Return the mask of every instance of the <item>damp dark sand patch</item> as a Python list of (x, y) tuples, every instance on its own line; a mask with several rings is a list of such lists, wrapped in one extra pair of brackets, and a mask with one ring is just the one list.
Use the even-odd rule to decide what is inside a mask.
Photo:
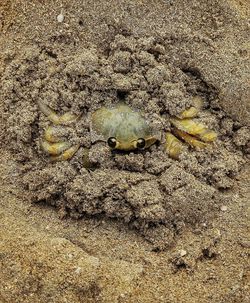
[[(1, 83), (1, 98), (4, 102), (4, 131), (1, 135), (1, 142), (9, 142), (8, 147), (13, 154), (16, 165), (11, 174), (28, 191), (30, 200), (34, 202), (42, 201), (58, 207), (64, 212), (78, 218), (85, 215), (109, 217), (119, 219), (140, 230), (145, 237), (161, 248), (172, 244), (175, 238), (186, 225), (195, 226), (205, 223), (215, 216), (220, 206), (225, 203), (223, 192), (231, 187), (232, 181), (245, 162), (249, 153), (249, 132), (247, 127), (231, 119), (219, 106), (217, 89), (200, 78), (199, 73), (175, 65), (168, 53), (169, 44), (167, 38), (157, 37), (137, 38), (130, 36), (117, 35), (106, 49), (102, 50), (94, 48), (83, 49), (75, 48), (71, 55), (57, 55), (56, 44), (52, 47), (48, 43), (25, 48), (21, 54), (10, 53), (6, 54), (6, 66)], [(164, 151), (163, 144), (154, 146), (142, 152), (114, 153), (104, 144), (91, 145), (89, 115), (101, 106), (110, 106), (121, 101), (140, 111), (156, 130), (163, 134), (170, 129), (169, 117), (179, 113), (190, 105), (193, 97), (199, 95), (204, 101), (204, 108), (200, 114), (199, 120), (218, 133), (219, 138), (212, 148), (202, 151), (187, 150), (178, 161), (170, 159)], [(48, 119), (40, 112), (37, 105), (39, 100), (61, 114), (69, 111), (81, 116), (80, 120), (66, 127), (65, 139), (74, 144), (78, 143), (82, 146), (72, 160), (65, 162), (52, 163), (40, 149), (40, 139), (49, 123)], [(94, 169), (83, 168), (83, 148), (89, 148), (90, 161)]]

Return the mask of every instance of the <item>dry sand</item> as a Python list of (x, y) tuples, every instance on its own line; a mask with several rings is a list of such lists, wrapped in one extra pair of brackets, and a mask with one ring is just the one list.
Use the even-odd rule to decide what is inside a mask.
[[(1, 75), (0, 105), (1, 115), (1, 188), (0, 301), (5, 302), (214, 302), (249, 302), (248, 270), (249, 238), (249, 156), (250, 152), (249, 43), (248, 4), (243, 1), (208, 1), (202, 4), (198, 1), (76, 1), (2, 1), (0, 25)], [(92, 144), (90, 133), (90, 114), (101, 106), (111, 106), (121, 101), (140, 111), (150, 123), (157, 133), (163, 134), (170, 129), (169, 118), (191, 105), (193, 97), (199, 95), (205, 104), (198, 119), (218, 133), (219, 138), (212, 148), (202, 151), (187, 150), (178, 161), (170, 159), (164, 151), (162, 143), (143, 151), (130, 153), (112, 153), (105, 144)], [(79, 143), (81, 147), (71, 161), (54, 163), (41, 151), (40, 140), (50, 121), (38, 110), (37, 101), (45, 103), (61, 114), (68, 111), (81, 115), (81, 119), (65, 128), (65, 138), (74, 144)], [(83, 168), (83, 148), (89, 148), (91, 169)]]

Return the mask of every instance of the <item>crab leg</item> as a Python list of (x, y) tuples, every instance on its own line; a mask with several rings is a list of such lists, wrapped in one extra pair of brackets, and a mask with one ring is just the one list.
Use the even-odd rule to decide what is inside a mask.
[(75, 145), (71, 147), (65, 151), (61, 154), (57, 156), (53, 156), (51, 157), (52, 161), (62, 161), (71, 159), (75, 153), (76, 153), (80, 146), (81, 145)]
[(193, 118), (197, 116), (199, 112), (202, 108), (203, 104), (203, 101), (201, 97), (199, 96), (195, 96), (192, 101), (193, 105), (189, 109), (185, 110), (177, 116), (180, 119)]
[(41, 143), (41, 145), (44, 151), (52, 156), (57, 156), (69, 149), (71, 146), (72, 145), (68, 142), (64, 142), (50, 143), (48, 141), (44, 140), (42, 140)]
[(51, 143), (55, 143), (60, 142), (63, 140), (61, 136), (58, 134), (61, 134), (63, 132), (63, 128), (60, 126), (50, 126), (45, 130), (44, 135), (45, 140), (46, 140)]
[(180, 140), (175, 137), (172, 133), (168, 132), (166, 134), (166, 139), (165, 148), (167, 152), (171, 158), (178, 159), (183, 150), (185, 146)]
[(50, 107), (39, 101), (38, 104), (39, 107), (42, 112), (47, 116), (49, 120), (55, 124), (62, 124), (74, 122), (78, 117), (78, 116), (68, 112), (60, 116), (50, 108)]
[[(71, 159), (78, 149), (79, 149), (80, 145), (75, 145), (71, 146), (71, 143), (67, 142), (61, 142), (62, 139), (60, 135), (62, 128), (58, 126), (57, 127), (51, 126), (45, 130), (44, 136), (44, 140), (41, 141), (41, 145), (43, 150), (50, 155), (53, 161), (58, 161)], [(38, 102), (38, 105), (43, 114), (45, 114), (52, 123), (57, 124), (67, 124), (75, 121), (79, 117), (75, 115), (68, 112), (60, 116), (55, 112), (48, 106), (41, 102)]]
[(203, 142), (188, 134), (178, 129), (174, 129), (174, 134), (180, 138), (191, 146), (195, 148), (204, 148), (208, 146), (209, 145), (204, 142)]
[(77, 145), (71, 146), (72, 145), (68, 142), (64, 142), (50, 143), (45, 140), (42, 140), (41, 145), (44, 151), (48, 153), (53, 161), (67, 160), (71, 158), (76, 153), (80, 146), (81, 145)]
[(185, 110), (181, 113), (178, 116), (179, 119), (193, 118), (196, 117), (199, 111), (199, 109), (196, 109), (198, 108), (191, 106), (193, 107), (188, 108), (190, 109)]
[(207, 128), (201, 123), (196, 122), (191, 119), (184, 119), (172, 118), (170, 121), (177, 129), (190, 135), (197, 136), (203, 141), (206, 142), (212, 142), (216, 140), (217, 136), (216, 132), (212, 131)]

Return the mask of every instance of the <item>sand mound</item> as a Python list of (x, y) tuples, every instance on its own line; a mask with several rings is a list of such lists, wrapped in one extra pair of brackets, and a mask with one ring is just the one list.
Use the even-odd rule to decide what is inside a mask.
[[(151, 233), (147, 229), (155, 229), (167, 234), (160, 245), (170, 244), (177, 233), (179, 226), (192, 225), (205, 222), (215, 214), (223, 198), (220, 192), (230, 188), (232, 181), (244, 163), (249, 149), (249, 134), (247, 127), (232, 119), (220, 108), (216, 88), (203, 80), (195, 73), (179, 65), (169, 56), (170, 37), (167, 33), (165, 36), (138, 38), (132, 36), (116, 35), (111, 43), (103, 50), (95, 48), (81, 49), (76, 48), (70, 55), (65, 56), (57, 55), (57, 42), (53, 47), (46, 43), (23, 49), (22, 54), (7, 53), (5, 61), (9, 61), (2, 78), (1, 97), (4, 101), (5, 130), (3, 141), (11, 142), (8, 147), (15, 156), (17, 164), (15, 172), (24, 189), (28, 190), (31, 201), (36, 202), (43, 201), (58, 206), (64, 211), (73, 216), (92, 215), (101, 215), (122, 219), (127, 223), (137, 227), (146, 236)], [(145, 151), (126, 153), (111, 152), (105, 144), (91, 144), (89, 114), (102, 106), (110, 106), (122, 101), (142, 113), (156, 131), (163, 134), (170, 129), (169, 117), (179, 113), (190, 105), (192, 97), (199, 95), (204, 101), (204, 107), (198, 119), (219, 133), (219, 138), (212, 148), (202, 151), (187, 150), (178, 161), (170, 159), (164, 151), (163, 144), (155, 145)], [(71, 112), (81, 116), (80, 121), (65, 127), (65, 138), (73, 144), (78, 143), (82, 146), (70, 162), (52, 163), (42, 151), (40, 145), (40, 139), (50, 122), (39, 110), (37, 101), (45, 103), (59, 113)], [(83, 148), (88, 148), (92, 168), (88, 170), (83, 167)], [(71, 43), (64, 40), (59, 43)]]

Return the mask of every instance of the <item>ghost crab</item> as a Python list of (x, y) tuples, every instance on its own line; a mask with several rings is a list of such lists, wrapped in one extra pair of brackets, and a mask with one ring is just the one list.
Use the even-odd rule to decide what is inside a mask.
[[(119, 150), (128, 151), (139, 149), (146, 149), (158, 141), (150, 126), (140, 113), (131, 109), (126, 103), (119, 103), (112, 108), (102, 107), (96, 111), (91, 116), (91, 127), (96, 133), (101, 135), (105, 140), (110, 148)], [(185, 147), (186, 143), (194, 148), (201, 149), (205, 148), (212, 142), (216, 140), (217, 135), (216, 133), (194, 119), (198, 114), (202, 106), (201, 98), (195, 96), (193, 104), (189, 109), (185, 110), (178, 116), (169, 118), (172, 126), (171, 132), (166, 132), (164, 147), (169, 156), (177, 160)], [(72, 145), (68, 142), (64, 141), (58, 133), (58, 126), (68, 124), (75, 122), (79, 117), (68, 112), (60, 116), (49, 107), (43, 103), (39, 102), (39, 107), (42, 113), (45, 114), (54, 125), (50, 126), (45, 130), (44, 137), (41, 142), (42, 149), (51, 156), (51, 159), (57, 161), (71, 159), (81, 146), (78, 144)]]

